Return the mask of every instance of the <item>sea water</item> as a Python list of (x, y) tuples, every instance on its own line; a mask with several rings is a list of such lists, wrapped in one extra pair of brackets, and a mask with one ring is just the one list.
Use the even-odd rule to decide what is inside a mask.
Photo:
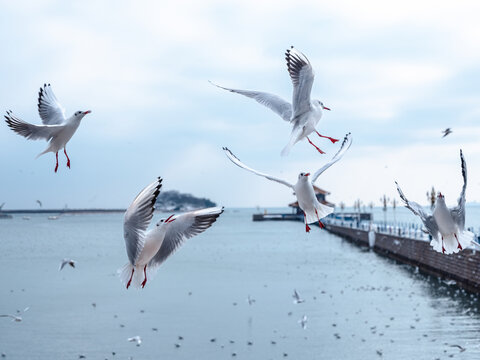
[[(11, 220), (0, 220), (0, 314), (20, 314), (24, 321), (14, 323), (8, 318), (0, 318), (0, 352), (8, 359), (79, 359), (80, 354), (89, 359), (402, 359), (480, 359), (480, 311), (477, 297), (458, 288), (453, 283), (418, 273), (415, 268), (397, 263), (354, 245), (317, 227), (307, 234), (302, 223), (288, 221), (252, 222), (253, 209), (227, 209), (216, 223), (204, 233), (191, 239), (161, 266), (155, 278), (148, 280), (145, 289), (125, 289), (115, 271), (127, 262), (123, 236), (123, 214), (63, 215), (57, 220), (48, 220), (44, 214), (32, 215), (28, 221), (17, 215)], [(467, 226), (480, 227), (478, 207), (467, 212)], [(77, 260), (76, 269), (67, 266), (58, 272), (60, 262), (65, 256)], [(406, 209), (397, 209), (396, 216), (406, 222), (413, 220)], [(305, 303), (294, 304), (292, 295), (295, 288)], [(137, 335), (143, 339), (140, 347), (126, 339)], [(307, 318), (306, 330), (298, 322), (305, 314)], [(383, 220), (382, 210), (375, 210), (376, 219)], [(394, 220), (390, 208), (387, 220)], [(163, 215), (155, 213), (154, 222)], [(250, 306), (247, 297), (256, 300)]]

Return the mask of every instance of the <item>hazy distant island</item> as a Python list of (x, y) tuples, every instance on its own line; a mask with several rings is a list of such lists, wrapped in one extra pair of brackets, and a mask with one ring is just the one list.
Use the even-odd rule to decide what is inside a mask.
[(157, 199), (156, 205), (156, 209), (162, 211), (189, 211), (191, 210), (216, 206), (216, 204), (210, 200), (205, 198), (198, 198), (190, 194), (185, 194), (175, 190), (168, 191), (162, 191)]
[[(184, 194), (174, 190), (160, 192), (155, 205), (156, 210), (166, 212), (177, 211), (188, 211), (215, 206), (217, 204), (206, 198), (198, 198), (190, 194)], [(55, 215), (64, 214), (95, 213), (125, 212), (127, 209), (115, 208), (97, 208), (75, 209), (71, 209), (66, 206), (62, 209), (39, 209), (3, 210), (0, 206), (0, 219), (7, 219), (12, 218), (11, 214), (32, 214), (36, 213), (57, 214)]]

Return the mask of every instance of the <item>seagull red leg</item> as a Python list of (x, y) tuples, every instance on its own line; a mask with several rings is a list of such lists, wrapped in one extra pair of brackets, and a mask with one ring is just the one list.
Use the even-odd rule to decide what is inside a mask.
[(325, 227), (324, 224), (320, 221), (317, 210), (316, 208), (315, 211), (318, 221), (320, 228), (323, 229)]
[(54, 172), (55, 170), (55, 174), (56, 173), (58, 169), (58, 152), (56, 152), (56, 164)]
[(65, 155), (67, 159), (67, 167), (70, 168), (70, 160), (66, 152), (66, 148), (65, 146), (64, 151)]
[(322, 135), (317, 131), (315, 129), (315, 131), (319, 137), (321, 137), (329, 139), (332, 143), (335, 143), (340, 140), (336, 139), (326, 136)]
[(455, 232), (454, 235), (457, 241), (458, 246), (457, 247), (458, 249), (463, 250), (462, 246), (460, 244), (457, 236)]
[(147, 265), (145, 265), (144, 268), (144, 275), (145, 277), (143, 282), (141, 284), (143, 289), (147, 281), (146, 270)]
[(442, 234), (442, 251), (443, 255), (445, 253), (444, 242), (444, 238)]
[(307, 139), (310, 144), (316, 148), (316, 150), (322, 154), (325, 154), (325, 152), (323, 151), (314, 144), (308, 137), (307, 135)]
[(306, 219), (306, 215), (304, 211), (304, 219), (306, 227), (306, 231), (307, 233), (310, 232), (311, 228), (310, 230), (309, 224), (308, 226)]
[(128, 282), (127, 283), (126, 288), (128, 289), (130, 287), (134, 272), (134, 268), (132, 268), (132, 270), (130, 278)]

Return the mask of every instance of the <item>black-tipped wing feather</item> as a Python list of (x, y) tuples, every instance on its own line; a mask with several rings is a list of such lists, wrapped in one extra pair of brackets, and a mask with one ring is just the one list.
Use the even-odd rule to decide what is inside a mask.
[(344, 138), (339, 150), (338, 151), (327, 164), (326, 164), (314, 173), (314, 174), (311, 181), (314, 183), (322, 173), (335, 163), (339, 161), (350, 147), (352, 143), (352, 140), (351, 133), (348, 133)]
[(15, 132), (20, 135), (28, 139), (32, 140), (36, 140), (43, 139), (48, 141), (64, 128), (60, 125), (36, 125), (28, 123), (15, 116), (11, 111), (7, 111), (7, 115), (4, 116), (6, 120), (7, 125)]
[(51, 88), (50, 84), (44, 84), (43, 88), (41, 87), (39, 91), (38, 104), (38, 108), (39, 114), (42, 120), (43, 124), (48, 125), (62, 124), (66, 121), (65, 114), (65, 109), (61, 106)]
[(292, 46), (291, 48), (286, 51), (285, 56), (288, 71), (290, 75), (293, 85), (293, 90), (292, 105), (293, 115), (292, 120), (311, 109), (311, 91), (314, 79), (314, 73), (311, 64), (305, 55)]
[(157, 266), (162, 263), (180, 247), (181, 247), (186, 240), (203, 232), (213, 224), (223, 211), (223, 207), (216, 207), (188, 212), (174, 217), (174, 221), (168, 224), (168, 228), (165, 235), (163, 242), (158, 252), (149, 262), (149, 266)]
[(438, 235), (439, 231), (438, 226), (433, 216), (426, 213), (422, 207), (418, 203), (409, 201), (405, 196), (403, 192), (399, 186), (397, 182), (395, 182), (399, 194), (401, 199), (405, 203), (405, 207), (409, 209), (416, 215), (420, 217), (426, 228), (429, 233), (436, 239), (438, 239)]
[(460, 196), (458, 199), (458, 205), (451, 210), (451, 214), (455, 222), (459, 228), (463, 231), (465, 226), (465, 204), (466, 200), (465, 196), (467, 183), (467, 169), (465, 160), (463, 154), (462, 150), (460, 150), (461, 166), (464, 183), (461, 192)]
[(154, 205), (159, 194), (162, 184), (162, 180), (159, 176), (157, 180), (145, 187), (137, 196), (127, 210), (124, 216), (124, 236), (127, 254), (132, 265), (134, 265), (138, 256), (143, 248), (145, 232), (149, 225), (153, 216), (154, 209)]

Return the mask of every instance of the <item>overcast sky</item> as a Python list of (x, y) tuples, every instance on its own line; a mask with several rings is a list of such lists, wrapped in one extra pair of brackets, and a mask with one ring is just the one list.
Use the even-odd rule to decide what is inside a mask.
[[(292, 44), (307, 55), (316, 73), (312, 96), (321, 100), (333, 110), (325, 114), (318, 127), (321, 133), (339, 138), (352, 131), (353, 145), (343, 159), (319, 177), (317, 185), (331, 192), (329, 201), (351, 204), (357, 199), (379, 203), (381, 195), (396, 196), (394, 180), (398, 180), (408, 198), (426, 204), (425, 192), (433, 185), (445, 194), (447, 203), (455, 203), (461, 188), (459, 149), (464, 151), (469, 173), (467, 201), (480, 201), (480, 27), (478, 2), (401, 1), (293, 1), (245, 1), (232, 2), (218, 1), (0, 1), (0, 37), (2, 52), (0, 59), (0, 107), (32, 123), (41, 123), (37, 110), (38, 88), (48, 82), (69, 115), (78, 110), (90, 110), (67, 147), (73, 168), (67, 170), (65, 157), (61, 154), (58, 174), (54, 174), (54, 153), (34, 159), (46, 146), (45, 141), (28, 141), (12, 132), (3, 121), (0, 127), (0, 154), (1, 180), (0, 203), (6, 202), (5, 208), (34, 208), (39, 198), (46, 208), (127, 207), (139, 191), (158, 176), (164, 177), (164, 189), (174, 189), (210, 199), (224, 206), (284, 206), (293, 199), (290, 189), (234, 167), (220, 149), (227, 145), (239, 158), (253, 168), (295, 182), (299, 171), (315, 171), (336, 152), (338, 145), (312, 135), (313, 140), (328, 153), (320, 156), (306, 141), (298, 143), (286, 159), (279, 155), (289, 138), (290, 126), (269, 110), (249, 99), (214, 88), (207, 80), (231, 87), (269, 91), (291, 100), (291, 87), (283, 52)], [(443, 140), (441, 130), (451, 126), (454, 132)]]

